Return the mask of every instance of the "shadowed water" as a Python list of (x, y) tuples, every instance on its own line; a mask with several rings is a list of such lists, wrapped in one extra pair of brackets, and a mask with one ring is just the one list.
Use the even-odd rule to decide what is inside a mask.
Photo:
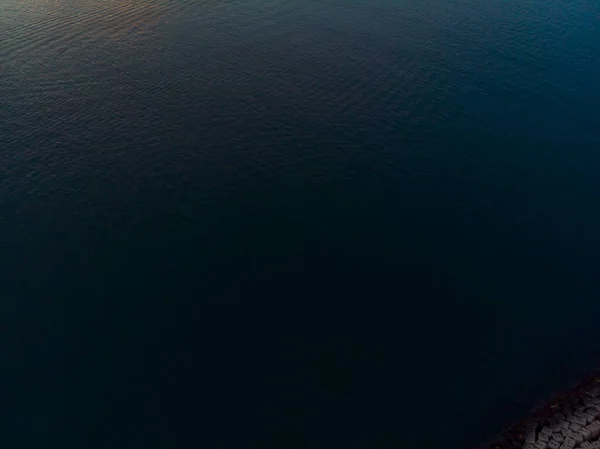
[(600, 259), (600, 6), (595, 0), (303, 1), (0, 0), (0, 303), (4, 434), (16, 438), (6, 447), (409, 448), (471, 448), (523, 414), (535, 401), (599, 364)]

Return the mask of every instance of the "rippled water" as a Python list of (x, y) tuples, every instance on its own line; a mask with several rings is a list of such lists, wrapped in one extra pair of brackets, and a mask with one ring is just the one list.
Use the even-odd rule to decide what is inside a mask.
[(9, 447), (281, 447), (294, 448), (473, 447), (551, 390), (598, 363), (600, 251), (600, 5), (594, 0), (305, 1), (109, 0), (0, 0), (0, 307), (6, 370), (0, 379), (8, 388), (3, 422), (17, 439)]

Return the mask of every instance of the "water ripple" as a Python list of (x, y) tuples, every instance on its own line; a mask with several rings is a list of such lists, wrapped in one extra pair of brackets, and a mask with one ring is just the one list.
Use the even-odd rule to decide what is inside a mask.
[[(421, 371), (404, 368), (428, 363), (437, 376), (439, 361), (429, 356), (447, 344), (449, 359), (461, 348), (472, 378), (460, 372), (444, 401), (487, 416), (502, 395), (511, 397), (505, 380), (490, 395), (466, 401), (477, 380), (521, 374), (536, 364), (505, 342), (514, 339), (518, 316), (532, 325), (518, 338), (522, 349), (532, 335), (552, 349), (584, 310), (597, 317), (597, 276), (591, 268), (600, 253), (600, 6), (597, 0), (0, 0), (0, 317), (11, 305), (27, 314), (51, 308), (73, 293), (73, 305), (96, 301), (114, 316), (131, 316), (138, 297), (160, 296), (162, 312), (166, 301), (183, 311), (189, 305), (172, 292), (188, 289), (195, 302), (208, 284), (218, 299), (230, 291), (268, 290), (276, 277), (304, 269), (333, 287), (326, 296), (320, 285), (303, 285), (308, 275), (273, 288), (274, 303), (302, 296), (302, 302), (344, 300), (357, 295), (351, 285), (365, 285), (357, 303), (403, 302), (405, 316), (412, 316), (401, 292), (415, 286), (422, 321), (436, 331), (424, 338), (418, 351), (401, 345), (414, 338), (389, 314), (390, 335), (397, 335), (389, 360), (399, 353), (410, 363), (383, 369), (388, 381), (379, 384), (387, 387), (421, 382)], [(321, 421), (332, 438), (323, 447), (377, 447), (351, 431), (369, 421), (357, 412), (357, 425), (330, 426), (331, 418), (345, 412), (334, 408), (322, 410)], [(468, 435), (460, 444), (449, 446), (451, 436), (421, 447), (470, 447), (475, 419), (462, 419), (453, 407), (445, 417)], [(410, 409), (440, 402), (395, 396), (381, 387), (379, 396)], [(406, 423), (417, 435), (431, 435), (431, 422)], [(392, 432), (404, 421), (393, 414), (376, 420), (391, 423)], [(440, 379), (430, 379), (414, 390), (429, 391)], [(492, 364), (488, 349), (503, 342)], [(426, 289), (437, 303), (420, 302)], [(220, 440), (232, 433), (230, 427), (218, 432)], [(337, 268), (339, 282), (331, 281), (330, 270)], [(43, 291), (38, 305), (27, 299)], [(19, 447), (46, 447), (21, 441)], [(374, 382), (362, 391), (372, 396)], [(486, 343), (480, 354), (474, 344)], [(346, 434), (354, 441), (338, 442)]]

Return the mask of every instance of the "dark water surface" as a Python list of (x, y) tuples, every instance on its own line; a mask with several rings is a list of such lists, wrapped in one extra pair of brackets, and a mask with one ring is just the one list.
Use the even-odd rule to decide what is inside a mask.
[(476, 445), (552, 390), (600, 363), (600, 85), (600, 4), (594, 0), (322, 0), (168, 0), (0, 0), (0, 272), (2, 448), (468, 448)]

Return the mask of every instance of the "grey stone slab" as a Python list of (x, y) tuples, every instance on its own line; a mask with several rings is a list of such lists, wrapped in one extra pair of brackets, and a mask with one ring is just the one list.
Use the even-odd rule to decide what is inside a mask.
[(585, 394), (586, 394), (591, 397), (596, 397), (600, 396), (600, 389), (599, 387), (595, 387), (585, 392)]
[(584, 417), (591, 420), (595, 419), (598, 415), (598, 410), (593, 406), (587, 406), (584, 415)]
[(583, 437), (583, 438), (587, 440), (591, 439), (593, 433), (593, 429), (591, 429), (587, 426), (584, 427), (583, 426), (580, 432), (580, 433)]
[(571, 421), (571, 423), (575, 423), (580, 425), (581, 426), (585, 426), (587, 423), (586, 419), (584, 419), (578, 416), (574, 416)]
[(599, 435), (600, 431), (600, 422), (596, 421), (595, 421), (586, 426), (589, 431), (589, 435), (588, 438), (595, 438)]

